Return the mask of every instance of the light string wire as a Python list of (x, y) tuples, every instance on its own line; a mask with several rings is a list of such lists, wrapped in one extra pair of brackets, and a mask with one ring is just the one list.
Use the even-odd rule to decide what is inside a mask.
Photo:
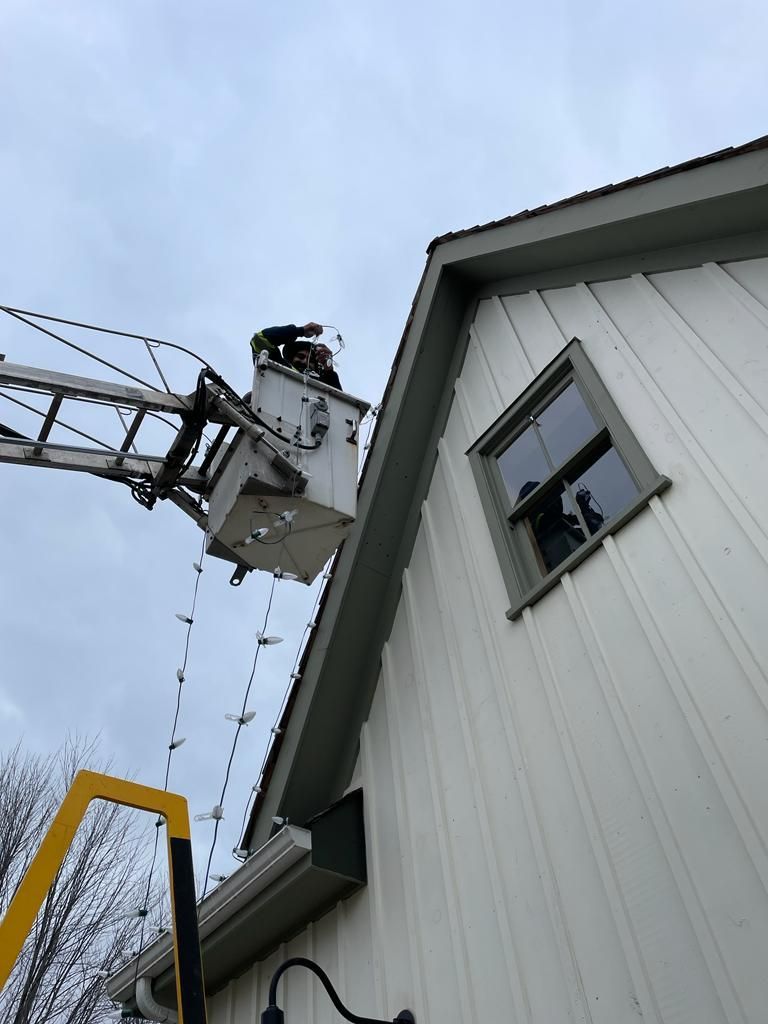
[[(279, 725), (287, 702), (294, 685), (300, 681), (296, 673), (304, 651), (305, 641), (308, 635), (315, 626), (315, 616), (324, 588), (320, 586), (317, 592), (308, 623), (306, 624), (298, 645), (297, 651), (287, 686), (273, 724), (259, 771), (258, 780), (252, 788), (245, 805), (240, 831), (241, 841), (244, 836), (246, 824), (252, 801), (259, 793), (264, 770), (275, 738), (279, 733)], [(332, 559), (324, 567), (322, 580), (329, 580), (328, 569)]]
[[(206, 536), (204, 533), (199, 560), (194, 566), (196, 576), (190, 612), (188, 618), (182, 665), (177, 673), (177, 691), (175, 708), (164, 777), (163, 790), (167, 792), (172, 758), (176, 748), (175, 743), (177, 726), (180, 713), (182, 692), (189, 655), (191, 635), (193, 625), (203, 563), (205, 555)], [(153, 876), (157, 858), (160, 832), (163, 822), (162, 816), (155, 821), (155, 834), (144, 900), (141, 909), (141, 927), (134, 979), (134, 990), (138, 979), (140, 957), (144, 948), (144, 940)]]
[[(262, 627), (253, 660), (250, 674), (243, 697), (240, 713), (227, 763), (224, 780), (217, 806), (223, 808), (224, 800), (229, 782), (231, 770), (241, 731), (245, 724), (243, 720), (246, 710), (248, 700), (254, 679), (259, 658), (266, 636), (271, 611), (277, 582), (280, 577), (276, 570), (273, 576), (267, 606)], [(204, 899), (207, 893), (213, 856), (216, 846), (221, 818), (217, 816), (214, 820), (214, 830), (206, 866), (203, 891), (200, 901)]]
[(378, 405), (373, 407), (365, 417), (364, 422), (367, 428), (365, 440), (362, 449), (363, 456), (367, 452), (370, 446), (370, 439), (374, 424), (380, 410), (381, 406)]

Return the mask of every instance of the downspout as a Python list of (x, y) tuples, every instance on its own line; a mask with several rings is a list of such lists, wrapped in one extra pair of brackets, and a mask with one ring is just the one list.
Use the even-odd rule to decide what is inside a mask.
[(145, 1019), (152, 1021), (163, 1022), (170, 1024), (177, 1024), (177, 1012), (170, 1008), (162, 1006), (155, 1000), (152, 990), (152, 979), (147, 976), (142, 976), (137, 981), (135, 992), (135, 999), (137, 1007)]

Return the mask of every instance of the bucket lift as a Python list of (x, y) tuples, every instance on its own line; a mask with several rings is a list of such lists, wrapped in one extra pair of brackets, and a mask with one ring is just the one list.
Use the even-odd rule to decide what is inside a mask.
[[(84, 472), (128, 485), (135, 500), (150, 510), (158, 500), (171, 500), (207, 532), (206, 551), (236, 565), (231, 582), (237, 586), (251, 569), (282, 571), (309, 585), (349, 531), (356, 514), (359, 424), (370, 405), (313, 378), (272, 362), (262, 352), (255, 366), (251, 392), (244, 399), (197, 355), (176, 345), (135, 335), (124, 335), (144, 342), (166, 390), (156, 390), (142, 380), (35, 323), (54, 318), (1, 306), (4, 312), (108, 366), (143, 386), (94, 379), (7, 362), (0, 356), (0, 397), (37, 414), (43, 421), (36, 437), (7, 425), (0, 414), (0, 462)], [(186, 353), (202, 364), (193, 393), (171, 392), (153, 350), (164, 345)], [(114, 408), (122, 434), (112, 444), (64, 421), (62, 411), (76, 403), (80, 409), (98, 406)], [(145, 425), (157, 418), (172, 422), (177, 432), (165, 454), (144, 454), (136, 448)], [(74, 445), (51, 439), (54, 429), (74, 432), (89, 443)], [(44, 397), (48, 408), (42, 409), (19, 398), (19, 393)], [(218, 427), (214, 436), (204, 444), (204, 429)], [(66, 320), (75, 327), (104, 330)]]

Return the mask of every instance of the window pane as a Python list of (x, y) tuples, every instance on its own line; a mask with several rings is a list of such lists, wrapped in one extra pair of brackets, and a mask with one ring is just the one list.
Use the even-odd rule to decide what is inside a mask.
[(498, 457), (497, 462), (513, 505), (534, 488), (530, 484), (536, 485), (550, 475), (550, 470), (540, 443), (533, 429), (529, 427)]
[(610, 518), (623, 511), (637, 495), (638, 488), (615, 449), (610, 448), (590, 466), (573, 479), (571, 483), (577, 502), (591, 534), (597, 532)]
[(543, 441), (555, 466), (559, 465), (596, 432), (597, 426), (589, 410), (583, 400), (575, 383), (571, 382), (555, 400), (549, 405), (536, 418)]
[(555, 491), (551, 492), (535, 506), (521, 524), (526, 531), (535, 551), (540, 571), (544, 576), (557, 566), (583, 543), (586, 538), (580, 526), (572, 503), (562, 484)]

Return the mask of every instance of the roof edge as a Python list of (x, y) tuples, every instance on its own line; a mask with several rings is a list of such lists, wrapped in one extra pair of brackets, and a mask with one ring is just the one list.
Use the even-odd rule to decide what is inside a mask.
[(582, 192), (549, 204), (545, 204), (531, 210), (524, 210), (501, 219), (443, 234), (432, 239), (425, 252), (431, 257), (437, 247), (445, 243), (536, 217), (551, 212), (665, 178), (734, 157), (761, 150), (768, 149), (768, 134), (736, 147), (728, 147), (700, 157), (690, 159), (679, 164), (660, 168), (640, 176), (630, 178), (615, 184), (610, 184)]

